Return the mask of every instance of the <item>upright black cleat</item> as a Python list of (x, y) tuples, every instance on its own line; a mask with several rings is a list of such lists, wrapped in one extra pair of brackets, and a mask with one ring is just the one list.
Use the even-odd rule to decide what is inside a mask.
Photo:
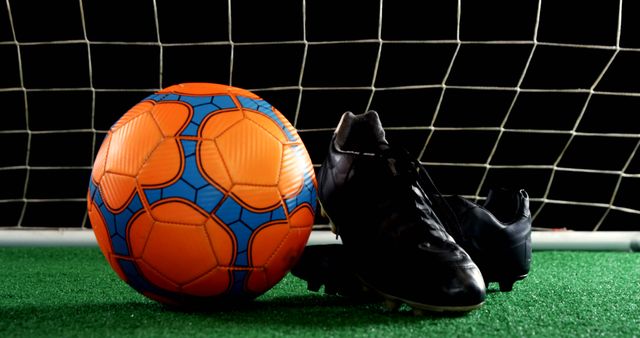
[(384, 297), (391, 304), (405, 303), (418, 310), (441, 311), (469, 311), (481, 306), (485, 299), (485, 285), (478, 267), (447, 231), (434, 209), (433, 203), (425, 191), (420, 178), (420, 164), (405, 151), (388, 143), (377, 113), (372, 111), (356, 116), (350, 112), (344, 114), (332, 138), (328, 155), (319, 173), (319, 201), (334, 226), (344, 245), (344, 260), (362, 284)]
[(531, 231), (532, 223), (528, 195), (525, 190), (499, 189), (490, 190), (484, 205), (479, 205), (457, 195), (443, 197), (437, 195), (431, 196), (441, 214), (448, 212), (452, 213), (453, 221), (459, 223), (461, 231), (455, 231), (449, 232), (455, 239), (469, 254), (481, 270), (485, 283), (498, 282), (502, 291), (511, 291), (515, 282), (524, 279), (529, 273), (531, 261)]

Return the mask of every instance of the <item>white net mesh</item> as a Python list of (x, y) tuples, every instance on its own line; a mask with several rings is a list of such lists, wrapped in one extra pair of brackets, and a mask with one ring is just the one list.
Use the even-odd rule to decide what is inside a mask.
[[(582, 230), (638, 230), (640, 205), (634, 193), (640, 185), (640, 127), (634, 122), (640, 103), (640, 73), (636, 64), (640, 56), (639, 5), (629, 1), (559, 2), (549, 1), (451, 1), (420, 3), (413, 1), (368, 1), (350, 9), (338, 1), (219, 2), (125, 1), (89, 1), (43, 2), (7, 0), (0, 8), (0, 53), (3, 57), (0, 91), (4, 111), (0, 134), (3, 155), (0, 164), (0, 227), (86, 227), (85, 196), (93, 158), (107, 128), (130, 107), (157, 89), (181, 82), (209, 82), (229, 84), (255, 91), (285, 114), (298, 129), (317, 168), (323, 160), (332, 131), (344, 111), (378, 110), (391, 140), (404, 146), (427, 166), (443, 194), (459, 194), (480, 202), (491, 187), (507, 186), (527, 189), (531, 198), (535, 226), (549, 228), (564, 227)], [(47, 16), (34, 16), (34, 6)]]

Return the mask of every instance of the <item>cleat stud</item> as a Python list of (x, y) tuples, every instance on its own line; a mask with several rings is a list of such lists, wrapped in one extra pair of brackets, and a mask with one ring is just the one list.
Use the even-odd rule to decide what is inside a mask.
[(425, 311), (421, 309), (414, 308), (413, 311), (413, 315), (416, 316), (423, 316), (425, 315)]
[(507, 292), (512, 291), (515, 281), (502, 281), (500, 282), (499, 283), (500, 291), (503, 292)]

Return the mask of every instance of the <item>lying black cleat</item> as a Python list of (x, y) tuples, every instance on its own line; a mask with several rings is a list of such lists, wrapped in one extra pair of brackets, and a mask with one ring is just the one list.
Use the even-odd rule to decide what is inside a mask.
[(371, 111), (361, 115), (355, 115), (350, 112), (344, 114), (332, 138), (328, 155), (319, 173), (319, 202), (334, 226), (344, 245), (344, 259), (355, 275), (366, 287), (376, 292), (393, 304), (405, 303), (418, 310), (443, 311), (469, 311), (481, 306), (485, 298), (485, 286), (479, 269), (469, 256), (448, 233), (433, 209), (432, 203), (421, 185), (419, 178), (419, 164), (404, 151), (389, 144), (376, 112)]
[(454, 222), (459, 222), (461, 232), (455, 231), (449, 232), (455, 239), (469, 254), (480, 269), (487, 285), (491, 282), (498, 282), (502, 291), (511, 291), (514, 283), (525, 278), (529, 272), (531, 260), (531, 216), (529, 208), (529, 199), (525, 190), (496, 189), (490, 191), (485, 202), (482, 206), (456, 195), (443, 197), (436, 195), (432, 197), (440, 213), (453, 212)]

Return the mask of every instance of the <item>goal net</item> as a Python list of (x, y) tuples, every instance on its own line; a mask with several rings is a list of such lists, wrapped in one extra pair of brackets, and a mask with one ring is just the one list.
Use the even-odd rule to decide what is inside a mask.
[(392, 1), (386, 0), (362, 1), (352, 8), (337, 0), (237, 1), (30, 1), (6, 0), (0, 4), (0, 98), (3, 112), (0, 127), (0, 226), (11, 228), (89, 228), (85, 199), (93, 159), (108, 128), (133, 105), (158, 89), (182, 82), (214, 82), (250, 89), (278, 108), (297, 128), (317, 169), (322, 163), (332, 134), (342, 112), (377, 110), (390, 138), (407, 149), (425, 165), (443, 194), (459, 194), (482, 203), (490, 187), (525, 188), (531, 197), (535, 228), (586, 230), (640, 230), (640, 152), (640, 124), (635, 122), (640, 110), (640, 38), (639, 3), (631, 1)]

